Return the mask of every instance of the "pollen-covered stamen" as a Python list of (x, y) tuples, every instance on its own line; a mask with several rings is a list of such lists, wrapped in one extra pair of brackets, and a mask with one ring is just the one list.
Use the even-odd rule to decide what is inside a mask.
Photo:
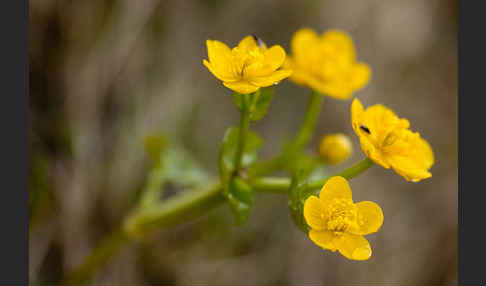
[(357, 224), (357, 212), (356, 208), (352, 202), (348, 200), (344, 199), (334, 199), (329, 205), (327, 217), (328, 217), (327, 226), (328, 230), (333, 232), (338, 235), (343, 233), (353, 227)]
[(398, 137), (396, 133), (392, 132), (390, 132), (385, 138), (382, 143), (382, 147), (386, 147), (391, 145), (397, 141), (399, 137)]
[(241, 64), (240, 63), (241, 68), (239, 74), (241, 77), (245, 77), (245, 72), (246, 68), (250, 66), (250, 65), (259, 64), (263, 66), (264, 55), (263, 54), (263, 50), (257, 47), (254, 48), (249, 50), (244, 53), (240, 52), (237, 52), (236, 56)]

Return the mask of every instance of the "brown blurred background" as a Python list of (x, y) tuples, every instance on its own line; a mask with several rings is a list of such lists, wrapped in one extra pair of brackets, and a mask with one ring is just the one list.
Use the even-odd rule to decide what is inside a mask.
[[(158, 132), (168, 134), (187, 149), (216, 177), (218, 147), (226, 128), (237, 123), (239, 115), (226, 88), (203, 67), (202, 59), (206, 57), (205, 39), (218, 39), (232, 46), (247, 34), (257, 34), (269, 44), (280, 44), (287, 49), (293, 32), (302, 27), (310, 27), (322, 32), (331, 28), (342, 29), (352, 34), (360, 61), (368, 62), (374, 72), (370, 84), (357, 95), (365, 105), (383, 103), (410, 120), (413, 128), (432, 144), (436, 157), (432, 179), (410, 184), (391, 171), (376, 166), (351, 182), (355, 200), (373, 200), (381, 205), (385, 215), (384, 225), (379, 232), (368, 237), (373, 249), (373, 258), (364, 262), (348, 261), (337, 253), (324, 252), (293, 226), (284, 196), (259, 194), (248, 222), (242, 227), (235, 226), (228, 207), (224, 206), (195, 221), (155, 234), (146, 241), (125, 248), (98, 273), (91, 285), (360, 285), (457, 285), (457, 0), (370, 1), (350, 0), (302, 1), (252, 0), (242, 1), (214, 0), (206, 1), (106, 0), (76, 1), (30, 0), (30, 102), (31, 174), (30, 205), (30, 285), (53, 285), (83, 260), (102, 237), (117, 226), (134, 204), (137, 193), (144, 184), (150, 165), (143, 148), (143, 137)], [(286, 81), (279, 86), (266, 118), (252, 126), (265, 140), (262, 157), (273, 155), (284, 140), (296, 132), (306, 107), (308, 90)], [(353, 139), (355, 153), (338, 170), (364, 157), (350, 125), (349, 102), (326, 98), (315, 137), (308, 151), (314, 151), (319, 137), (329, 132), (345, 132)]]

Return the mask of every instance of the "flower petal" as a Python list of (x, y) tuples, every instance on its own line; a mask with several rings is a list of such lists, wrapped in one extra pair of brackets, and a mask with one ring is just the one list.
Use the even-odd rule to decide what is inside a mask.
[(216, 77), (220, 78), (235, 78), (234, 74), (232, 70), (232, 56), (230, 48), (222, 42), (214, 40), (207, 40), (206, 42), (209, 62), (211, 66), (211, 69), (205, 64)]
[(423, 179), (429, 178), (433, 175), (428, 171), (434, 162), (434, 155), (431, 147), (428, 142), (419, 136), (419, 134), (408, 131), (408, 145), (405, 145), (406, 149), (404, 150), (397, 150), (395, 153), (388, 156), (388, 160), (395, 171), (397, 173), (403, 177), (408, 181), (412, 181), (417, 182)]
[(350, 80), (349, 85), (353, 90), (361, 89), (362, 88), (369, 82), (371, 75), (371, 70), (367, 64), (360, 62), (353, 66), (352, 70), (351, 72), (352, 76)]
[(223, 82), (223, 85), (232, 90), (241, 94), (249, 94), (254, 92), (258, 90), (261, 87), (256, 86), (244, 81), (238, 81), (236, 82)]
[(325, 213), (325, 207), (322, 201), (318, 197), (314, 196), (310, 196), (304, 203), (304, 209), (303, 214), (306, 221), (309, 226), (314, 230), (324, 230), (326, 226), (326, 218), (324, 217)]
[(364, 108), (362, 104), (359, 100), (358, 98), (354, 98), (354, 99), (351, 105), (351, 120), (352, 126), (355, 132), (359, 137), (360, 134), (360, 120), (364, 112)]
[(283, 70), (278, 70), (267, 76), (257, 77), (251, 78), (249, 79), (250, 83), (251, 83), (258, 86), (265, 87), (273, 85), (279, 82), (288, 77), (292, 74), (292, 71), (287, 69), (281, 69)]
[(383, 213), (379, 205), (373, 202), (369, 201), (363, 201), (355, 204), (358, 210), (358, 222), (360, 229), (356, 232), (353, 233), (359, 235), (364, 235), (376, 232), (382, 226), (384, 218)]
[(270, 48), (263, 51), (264, 58), (264, 64), (270, 66), (275, 70), (282, 66), (285, 60), (286, 56), (285, 50), (280, 46), (279, 45), (275, 45)]
[(314, 230), (313, 229), (309, 231), (309, 238), (317, 245), (325, 249), (326, 249), (334, 251), (338, 248), (334, 245), (333, 241), (335, 240), (335, 235), (330, 231), (324, 230), (320, 231)]
[(352, 192), (348, 183), (344, 177), (337, 176), (332, 177), (325, 183), (320, 192), (320, 198), (323, 202), (327, 202), (332, 200), (336, 198), (341, 199), (347, 199), (352, 201)]
[(321, 38), (322, 43), (324, 43), (326, 47), (332, 50), (326, 51), (332, 54), (336, 57), (346, 62), (351, 62), (355, 61), (355, 51), (353, 42), (350, 36), (346, 33), (342, 31), (338, 30), (329, 30), (323, 34)]
[(244, 51), (252, 49), (258, 46), (257, 42), (255, 40), (254, 36), (250, 35), (251, 36), (247, 36), (241, 40), (238, 44), (238, 48)]
[(334, 240), (333, 243), (342, 255), (351, 260), (366, 260), (370, 258), (372, 253), (371, 247), (368, 241), (363, 236), (344, 233), (339, 238)]
[(319, 37), (315, 31), (307, 28), (304, 28), (297, 31), (293, 36), (291, 42), (291, 47), (292, 53), (296, 62), (299, 63), (305, 64), (309, 63), (309, 61), (311, 54), (308, 52), (310, 48), (317, 46), (319, 41)]
[(214, 67), (211, 63), (204, 59), (203, 62), (203, 63), (215, 77), (222, 81), (227, 82), (233, 82), (239, 80), (235, 77), (233, 77), (227, 73), (226, 73), (220, 69), (219, 70), (215, 68)]

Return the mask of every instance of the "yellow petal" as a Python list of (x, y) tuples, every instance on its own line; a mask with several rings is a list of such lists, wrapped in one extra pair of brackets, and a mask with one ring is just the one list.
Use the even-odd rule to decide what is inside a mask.
[(409, 131), (409, 144), (406, 146), (407, 150), (400, 150), (395, 154), (390, 154), (387, 158), (395, 172), (403, 177), (408, 181), (412, 181), (416, 182), (430, 177), (433, 175), (428, 171), (434, 162), (434, 155), (431, 147), (426, 140), (420, 137), (417, 133), (413, 133)]
[(267, 76), (249, 78), (249, 81), (253, 84), (257, 86), (265, 87), (273, 85), (277, 83), (290, 76), (292, 72), (291, 70), (285, 69), (281, 69), (283, 70), (278, 70)]
[(351, 118), (352, 126), (356, 134), (359, 135), (360, 133), (360, 124), (359, 122), (363, 113), (364, 113), (364, 108), (362, 104), (359, 100), (358, 98), (354, 98), (354, 99), (351, 105)]
[(203, 62), (203, 63), (215, 77), (222, 81), (229, 82), (233, 82), (238, 80), (237, 78), (230, 75), (221, 70), (223, 70), (224, 69), (219, 69), (219, 70), (213, 67), (213, 66), (211, 63), (204, 59)]
[(371, 70), (367, 64), (361, 62), (355, 65), (354, 65), (351, 72), (352, 76), (349, 84), (353, 90), (361, 89), (363, 87), (369, 82), (371, 75)]
[(349, 99), (352, 95), (353, 90), (348, 87), (346, 87), (347, 83), (340, 81), (335, 81), (327, 82), (315, 77), (310, 76), (307, 81), (307, 85), (313, 89), (318, 91), (321, 93), (334, 98), (344, 100)]
[(320, 192), (320, 199), (324, 202), (328, 202), (334, 199), (345, 199), (352, 200), (352, 192), (348, 183), (344, 177), (338, 176), (334, 176), (329, 179), (322, 188)]
[(322, 201), (318, 197), (314, 196), (310, 196), (304, 203), (304, 209), (303, 214), (305, 219), (307, 223), (312, 229), (317, 230), (322, 230), (326, 228), (326, 218), (324, 217), (325, 213), (324, 205)]
[(366, 156), (371, 159), (374, 163), (379, 165), (386, 169), (390, 169), (390, 165), (388, 162), (388, 157), (385, 157), (383, 153), (372, 144), (370, 140), (363, 135), (364, 136), (360, 136), (360, 141), (361, 147)]
[(383, 213), (380, 207), (376, 203), (369, 201), (363, 201), (355, 204), (358, 210), (358, 218), (359, 230), (353, 234), (364, 235), (377, 232), (383, 223), (384, 218)]
[(363, 236), (344, 233), (339, 238), (334, 240), (333, 243), (342, 255), (351, 260), (366, 260), (370, 258), (372, 253), (371, 247), (368, 241)]
[(244, 50), (249, 50), (254, 48), (258, 46), (257, 42), (255, 40), (254, 36), (250, 36), (252, 35), (248, 36), (247, 36), (241, 40), (238, 44), (238, 48)]
[(338, 56), (347, 62), (351, 62), (355, 60), (355, 51), (353, 42), (350, 36), (346, 33), (342, 31), (338, 30), (329, 30), (323, 34), (321, 39), (323, 43), (328, 44), (332, 49), (332, 51), (328, 51)]
[(317, 245), (325, 249), (331, 250), (334, 251), (337, 249), (332, 242), (336, 239), (335, 238), (334, 234), (330, 231), (324, 230), (320, 231), (311, 229), (309, 232), (309, 238)]
[(233, 78), (234, 76), (232, 70), (232, 56), (231, 51), (228, 46), (223, 43), (219, 41), (213, 40), (207, 40), (206, 42), (208, 54), (208, 58), (213, 70), (212, 72), (215, 71), (218, 76), (227, 77)]
[(249, 94), (254, 92), (258, 90), (260, 88), (247, 82), (241, 81), (237, 81), (239, 82), (223, 82), (223, 85), (232, 90), (238, 93), (243, 94)]
[(308, 63), (310, 58), (310, 54), (308, 53), (309, 49), (316, 46), (319, 41), (319, 37), (315, 31), (307, 28), (304, 28), (297, 31), (293, 36), (291, 42), (291, 47), (292, 53), (296, 61), (302, 63)]
[(264, 58), (264, 64), (270, 66), (275, 70), (282, 66), (285, 60), (286, 55), (285, 51), (282, 47), (278, 45), (275, 45), (270, 48), (263, 51)]

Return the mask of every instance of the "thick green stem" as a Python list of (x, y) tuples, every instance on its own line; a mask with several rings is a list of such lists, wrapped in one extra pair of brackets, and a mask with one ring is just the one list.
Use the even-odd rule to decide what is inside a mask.
[(256, 165), (250, 172), (250, 177), (259, 177), (279, 170), (288, 159), (302, 152), (302, 151), (311, 139), (315, 129), (324, 100), (324, 96), (316, 91), (312, 91), (309, 101), (306, 113), (301, 126), (296, 136), (287, 148), (284, 149), (280, 155)]

